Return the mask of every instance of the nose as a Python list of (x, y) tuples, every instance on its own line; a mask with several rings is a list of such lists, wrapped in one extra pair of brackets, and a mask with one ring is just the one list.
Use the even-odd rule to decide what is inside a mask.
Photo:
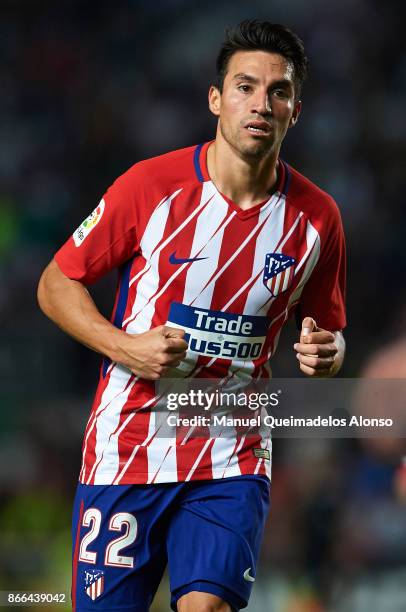
[(268, 115), (272, 114), (271, 100), (267, 91), (258, 90), (255, 96), (252, 100), (252, 104), (251, 111), (258, 114), (263, 115)]

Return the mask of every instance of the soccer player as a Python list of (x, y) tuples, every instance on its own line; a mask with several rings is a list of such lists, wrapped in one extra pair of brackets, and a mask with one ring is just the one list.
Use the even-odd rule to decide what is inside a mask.
[[(44, 271), (38, 289), (40, 307), (63, 330), (104, 357), (98, 386), (84, 438), (83, 460), (74, 508), (72, 601), (74, 610), (148, 611), (167, 562), (169, 567), (172, 609), (182, 612), (230, 612), (246, 607), (255, 577), (261, 539), (269, 503), (270, 455), (269, 429), (260, 428), (257, 436), (247, 436), (236, 430), (234, 436), (214, 438), (207, 426), (206, 436), (159, 436), (160, 422), (153, 409), (160, 377), (214, 377), (243, 383), (268, 377), (282, 326), (294, 312), (302, 329), (292, 354), (304, 374), (311, 376), (334, 376), (343, 360), (345, 254), (343, 232), (339, 212), (332, 198), (279, 158), (280, 148), (288, 129), (296, 124), (301, 110), (301, 87), (308, 70), (302, 41), (287, 28), (267, 22), (245, 21), (228, 33), (217, 60), (217, 80), (209, 89), (209, 108), (218, 119), (215, 140), (136, 163), (109, 188), (94, 211), (73, 234)], [(119, 268), (119, 283), (111, 323), (101, 315), (86, 288), (113, 268)]]

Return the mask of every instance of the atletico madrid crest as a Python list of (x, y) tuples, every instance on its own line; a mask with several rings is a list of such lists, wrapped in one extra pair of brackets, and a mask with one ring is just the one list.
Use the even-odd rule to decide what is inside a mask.
[(268, 253), (266, 256), (263, 277), (263, 283), (275, 298), (289, 288), (294, 278), (294, 265), (297, 261), (292, 257), (280, 253)]
[(102, 570), (93, 569), (89, 570), (85, 570), (84, 574), (85, 588), (86, 593), (93, 601), (103, 594), (104, 588), (104, 573)]

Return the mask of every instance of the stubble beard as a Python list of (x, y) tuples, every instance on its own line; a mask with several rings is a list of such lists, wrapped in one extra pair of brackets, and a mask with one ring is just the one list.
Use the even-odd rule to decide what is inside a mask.
[(227, 143), (231, 146), (242, 159), (250, 163), (258, 163), (263, 159), (270, 156), (274, 147), (274, 141), (265, 140), (256, 142), (254, 141), (250, 144), (243, 143), (239, 137), (238, 132), (238, 127), (233, 134), (233, 131), (224, 127), (220, 120), (219, 125), (222, 136)]

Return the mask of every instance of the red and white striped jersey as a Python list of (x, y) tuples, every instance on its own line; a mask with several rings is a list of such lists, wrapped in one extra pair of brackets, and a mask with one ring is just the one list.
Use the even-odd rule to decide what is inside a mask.
[[(57, 253), (55, 259), (66, 276), (89, 285), (114, 268), (119, 268), (120, 278), (112, 319), (115, 325), (132, 334), (141, 333), (162, 324), (185, 328), (189, 345), (187, 356), (176, 374), (185, 377), (210, 377), (244, 381), (268, 377), (282, 326), (295, 309), (315, 319), (319, 327), (334, 331), (344, 328), (345, 245), (339, 211), (332, 198), (279, 159), (277, 188), (267, 201), (244, 211), (219, 192), (207, 173), (206, 156), (209, 142), (137, 163), (113, 183), (96, 209)], [(220, 478), (245, 474), (270, 474), (270, 463), (258, 449), (271, 449), (270, 429), (260, 426), (257, 436), (247, 436), (236, 430), (234, 436), (212, 436), (208, 426), (206, 436), (179, 436), (175, 427), (170, 437), (159, 437), (158, 415), (150, 409), (156, 395), (156, 383), (138, 378), (123, 366), (105, 361), (84, 438), (80, 482), (87, 484), (156, 483)]]

